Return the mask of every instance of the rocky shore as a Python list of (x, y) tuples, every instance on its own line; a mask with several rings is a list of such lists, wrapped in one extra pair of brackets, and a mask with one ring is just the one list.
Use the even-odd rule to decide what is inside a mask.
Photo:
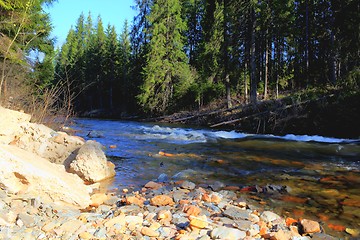
[(306, 219), (297, 220), (290, 218), (285, 219), (270, 211), (259, 212), (253, 206), (249, 205), (230, 190), (223, 190), (216, 192), (200, 187), (196, 187), (194, 183), (186, 181), (163, 183), (150, 181), (140, 191), (132, 192), (122, 188), (122, 194), (118, 195), (111, 193), (99, 193), (92, 195), (90, 204), (87, 208), (81, 209), (54, 203), (45, 203), (35, 196), (9, 194), (2, 190), (0, 203), (2, 210), (0, 214), (0, 239), (182, 239), (271, 239), (278, 240), (337, 239), (321, 232), (321, 227), (318, 222)]
[[(100, 144), (94, 141), (89, 141), (30, 122), (31, 116), (0, 107), (0, 239), (230, 239), (270, 239), (277, 240), (338, 239), (324, 233), (320, 223), (309, 219), (284, 218), (270, 211), (260, 211), (236, 194), (238, 189), (224, 187), (215, 191), (205, 186), (199, 186), (186, 180), (172, 181), (166, 176), (161, 176), (155, 181), (151, 181), (137, 191), (126, 189), (120, 189), (116, 192), (99, 192), (99, 181), (115, 176), (114, 165), (107, 160)], [(358, 232), (348, 232), (356, 238)]]

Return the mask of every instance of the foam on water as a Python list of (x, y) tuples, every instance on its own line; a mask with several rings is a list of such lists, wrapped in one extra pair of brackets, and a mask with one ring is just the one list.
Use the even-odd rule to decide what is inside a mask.
[(163, 127), (157, 125), (150, 127), (142, 127), (143, 134), (142, 139), (164, 140), (168, 140), (176, 143), (177, 142), (182, 144), (187, 143), (198, 143), (217, 140), (218, 139), (243, 139), (247, 138), (266, 139), (276, 139), (292, 141), (305, 142), (334, 143), (348, 143), (357, 142), (360, 140), (343, 139), (327, 137), (318, 136), (300, 135), (288, 134), (284, 136), (267, 135), (249, 134), (241, 133), (234, 131), (223, 131), (201, 130), (186, 128), (167, 127)]

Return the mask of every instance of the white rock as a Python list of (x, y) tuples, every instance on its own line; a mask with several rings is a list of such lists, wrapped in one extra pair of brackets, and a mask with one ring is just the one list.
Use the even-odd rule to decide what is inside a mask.
[(4, 145), (0, 145), (0, 185), (6, 190), (11, 193), (22, 193), (40, 197), (43, 201), (60, 202), (70, 204), (82, 208), (87, 207), (90, 203), (90, 197), (89, 192), (91, 191), (78, 176), (66, 172), (64, 166), (51, 163), (43, 158), (14, 146)]
[(234, 240), (239, 239), (243, 239), (245, 236), (246, 238), (246, 232), (238, 230), (239, 229), (230, 228), (222, 226), (216, 228), (211, 231), (211, 238), (214, 239)]
[(115, 176), (114, 164), (108, 161), (107, 160), (105, 155), (101, 148), (101, 144), (95, 141), (89, 140), (80, 148), (76, 157), (75, 160), (70, 163), (69, 171), (78, 175), (84, 180), (91, 182), (98, 182), (105, 179)]
[(270, 211), (265, 211), (260, 215), (260, 219), (266, 222), (271, 222), (281, 218), (280, 216)]

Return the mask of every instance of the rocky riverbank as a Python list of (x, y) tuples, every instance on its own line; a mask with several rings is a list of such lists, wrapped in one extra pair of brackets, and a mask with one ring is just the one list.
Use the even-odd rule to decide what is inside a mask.
[(2, 210), (0, 214), (0, 239), (184, 239), (269, 239), (278, 240), (337, 239), (322, 232), (321, 226), (318, 222), (306, 219), (284, 218), (270, 211), (259, 212), (256, 208), (248, 204), (242, 199), (237, 197), (236, 193), (230, 190), (223, 190), (216, 192), (197, 186), (192, 182), (184, 181), (166, 183), (156, 182), (149, 182), (139, 191), (131, 192), (127, 189), (122, 189), (122, 194), (118, 195), (111, 193), (100, 193), (92, 195), (90, 207), (82, 209), (51, 203), (45, 203), (35, 196), (21, 195), (12, 195), (0, 190), (0, 203)]
[[(284, 218), (270, 211), (261, 211), (241, 198), (237, 188), (223, 187), (215, 190), (204, 186), (197, 186), (193, 183), (185, 180), (173, 181), (166, 176), (161, 176), (154, 182), (150, 181), (138, 191), (120, 189), (116, 192), (99, 192), (100, 181), (114, 176), (114, 165), (107, 160), (100, 144), (94, 141), (86, 141), (78, 137), (55, 131), (42, 125), (31, 123), (29, 115), (0, 107), (0, 239), (273, 239), (278, 240), (337, 239), (324, 233), (320, 223), (309, 219)], [(353, 229), (347, 229), (348, 234), (357, 237), (359, 232)]]

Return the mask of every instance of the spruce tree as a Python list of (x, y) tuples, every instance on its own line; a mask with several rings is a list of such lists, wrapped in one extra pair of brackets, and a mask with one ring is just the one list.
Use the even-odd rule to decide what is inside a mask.
[(175, 99), (183, 94), (187, 89), (192, 81), (187, 57), (184, 51), (184, 40), (182, 35), (186, 27), (185, 21), (181, 18), (181, 5), (179, 0), (157, 0), (152, 7), (149, 19), (151, 26), (149, 30), (151, 37), (149, 45), (149, 51), (146, 57), (146, 65), (144, 69), (144, 73), (145, 81), (141, 88), (142, 92), (138, 97), (139, 103), (147, 110), (154, 113), (161, 113), (170, 109), (170, 107), (175, 105)]

